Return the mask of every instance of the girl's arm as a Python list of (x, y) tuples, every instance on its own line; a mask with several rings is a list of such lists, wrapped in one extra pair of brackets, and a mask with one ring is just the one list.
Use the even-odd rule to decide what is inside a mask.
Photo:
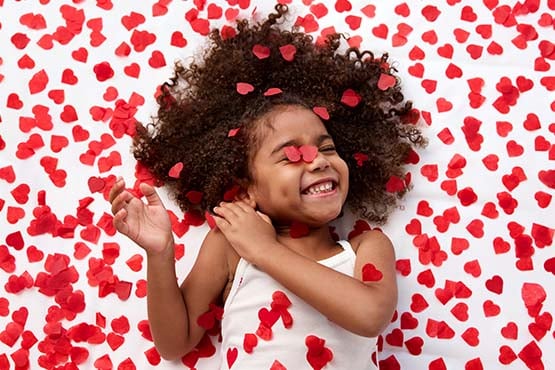
[[(251, 208), (244, 203), (237, 202), (233, 204), (227, 203), (215, 209), (218, 216), (215, 221), (235, 250), (244, 258), (255, 265), (338, 325), (356, 334), (371, 337), (377, 336), (391, 320), (397, 301), (397, 289), (395, 273), (395, 257), (392, 245), (388, 238), (379, 231), (369, 231), (350, 241), (357, 251), (354, 278), (327, 267), (297, 253), (278, 242), (273, 227)], [(374, 281), (362, 281), (366, 275), (371, 275), (374, 280), (377, 273), (369, 274), (370, 264), (382, 274), (381, 279)]]
[(161, 356), (168, 360), (178, 359), (193, 349), (200, 341), (206, 330), (198, 324), (198, 319), (201, 315), (209, 310), (209, 305), (218, 301), (228, 279), (228, 267), (225, 255), (225, 250), (227, 242), (221, 233), (211, 230), (203, 242), (193, 268), (180, 287), (177, 285), (173, 252), (173, 248), (168, 249), (168, 255), (148, 256), (147, 286), (148, 292), (147, 300), (149, 321), (155, 345)]
[(174, 243), (169, 218), (166, 210), (154, 189), (149, 185), (141, 184), (141, 190), (147, 199), (147, 205), (126, 190), (124, 182), (120, 179), (115, 184), (110, 193), (110, 200), (114, 217), (114, 224), (117, 230), (130, 238), (146, 251), (147, 259), (147, 294), (148, 318), (155, 345), (161, 356), (166, 359), (177, 359), (185, 354), (198, 344), (205, 330), (197, 324), (198, 317), (209, 309), (209, 304), (217, 301), (226, 283), (228, 269), (225, 253), (228, 244), (221, 233), (209, 232), (203, 243), (195, 264), (181, 287), (178, 286), (174, 258)]
[[(352, 242), (354, 247), (358, 244), (354, 278), (336, 271), (303, 256), (280, 244), (275, 244), (257, 256), (253, 262), (272, 277), (338, 325), (356, 334), (369, 337), (374, 337), (380, 334), (390, 321), (397, 303), (397, 289), (395, 273), (395, 258), (391, 241), (379, 231), (368, 231)], [(378, 281), (363, 282), (363, 268), (367, 265), (367, 274), (372, 270), (371, 263), (382, 276)], [(371, 281), (376, 279), (377, 272), (372, 275)]]

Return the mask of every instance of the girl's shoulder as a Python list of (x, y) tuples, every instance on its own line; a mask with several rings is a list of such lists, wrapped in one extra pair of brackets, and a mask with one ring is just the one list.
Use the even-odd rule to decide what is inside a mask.
[(355, 254), (358, 252), (361, 247), (366, 248), (388, 248), (392, 247), (391, 240), (382, 231), (378, 230), (370, 230), (357, 235), (349, 240)]

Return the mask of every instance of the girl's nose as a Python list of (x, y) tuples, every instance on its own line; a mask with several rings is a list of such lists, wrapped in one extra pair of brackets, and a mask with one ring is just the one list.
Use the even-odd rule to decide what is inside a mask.
[(310, 171), (320, 171), (325, 169), (329, 167), (330, 163), (324, 153), (318, 152), (316, 156), (313, 161), (307, 164)]

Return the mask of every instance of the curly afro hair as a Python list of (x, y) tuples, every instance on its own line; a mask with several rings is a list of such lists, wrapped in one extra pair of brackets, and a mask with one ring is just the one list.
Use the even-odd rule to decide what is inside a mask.
[[(334, 141), (337, 152), (349, 166), (350, 188), (346, 203), (354, 213), (372, 222), (383, 223), (392, 209), (407, 190), (403, 167), (410, 159), (414, 147), (423, 145), (426, 141), (417, 127), (418, 113), (403, 96), (395, 70), (388, 62), (387, 54), (375, 59), (372, 52), (350, 48), (340, 53), (342, 34), (332, 34), (316, 44), (311, 36), (296, 29), (284, 30), (279, 26), (288, 10), (285, 5), (276, 5), (276, 12), (260, 23), (252, 24), (245, 20), (238, 21), (236, 29), (224, 26), (221, 31), (213, 30), (210, 35), (210, 44), (199, 61), (193, 61), (188, 67), (176, 62), (174, 77), (162, 86), (157, 99), (159, 106), (157, 117), (147, 126), (138, 125), (133, 149), (136, 159), (152, 173), (159, 183), (167, 185), (172, 196), (183, 211), (197, 210), (204, 213), (223, 200), (231, 201), (240, 181), (250, 179), (249, 161), (260, 142), (256, 123), (276, 107), (293, 104), (311, 108), (318, 107), (325, 126)], [(170, 176), (170, 169), (177, 163), (183, 163), (183, 168), (179, 176)], [(254, 89), (247, 93), (237, 87), (247, 83)]]

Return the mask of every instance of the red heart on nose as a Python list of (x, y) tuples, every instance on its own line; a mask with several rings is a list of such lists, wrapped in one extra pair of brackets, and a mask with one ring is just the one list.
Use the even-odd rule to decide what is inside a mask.
[(309, 163), (311, 163), (316, 157), (318, 153), (318, 148), (312, 145), (303, 145), (299, 147), (299, 151), (301, 154), (304, 162)]

